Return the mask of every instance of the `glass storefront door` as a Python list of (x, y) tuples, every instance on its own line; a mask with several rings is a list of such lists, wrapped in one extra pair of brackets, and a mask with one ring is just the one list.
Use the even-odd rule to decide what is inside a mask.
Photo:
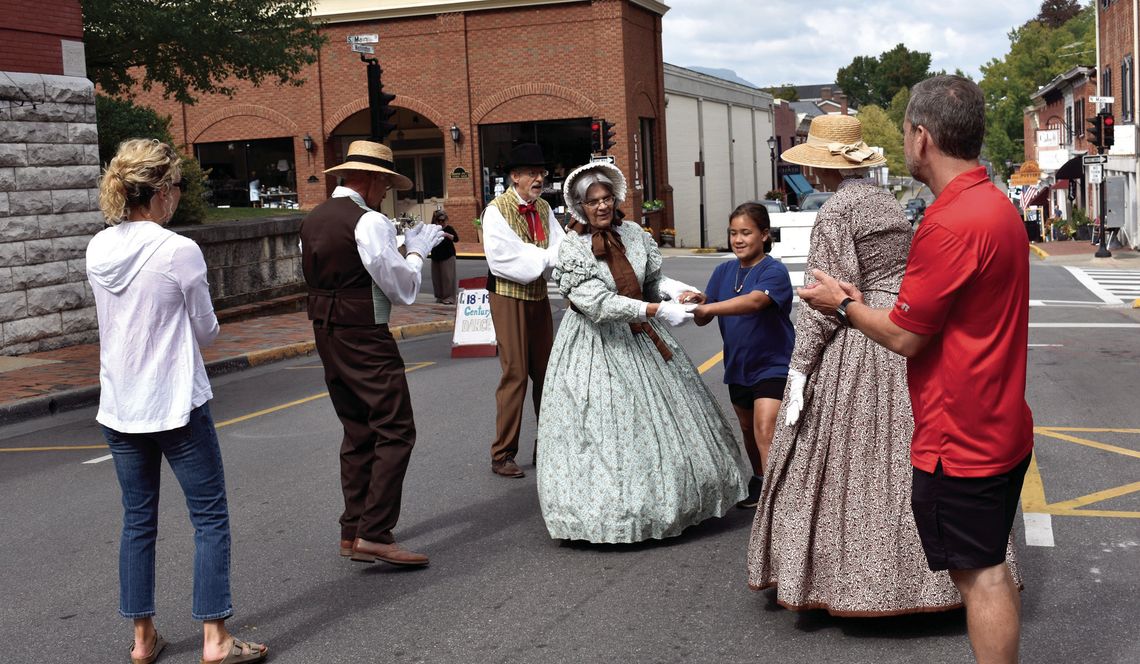
[(403, 153), (395, 158), (396, 170), (409, 176), (413, 182), (413, 188), (407, 191), (396, 192), (394, 213), (398, 216), (404, 215), (413, 217), (425, 222), (429, 221), (433, 212), (444, 206), (445, 193), (444, 176), (444, 158), (442, 154), (436, 153), (410, 154)]

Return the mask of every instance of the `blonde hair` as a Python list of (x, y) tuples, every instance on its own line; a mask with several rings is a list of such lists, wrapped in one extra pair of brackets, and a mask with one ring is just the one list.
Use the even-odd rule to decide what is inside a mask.
[(131, 139), (121, 142), (116, 153), (105, 170), (100, 182), (99, 205), (109, 224), (116, 225), (125, 219), (131, 208), (147, 206), (156, 192), (168, 188), (181, 178), (180, 156), (173, 147), (154, 139)]

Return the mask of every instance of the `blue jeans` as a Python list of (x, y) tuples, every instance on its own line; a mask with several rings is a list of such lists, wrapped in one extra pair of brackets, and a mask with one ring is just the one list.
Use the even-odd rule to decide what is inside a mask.
[(198, 620), (222, 619), (233, 615), (230, 588), (230, 557), (231, 539), (221, 452), (208, 403), (192, 410), (187, 426), (163, 432), (127, 434), (103, 426), (103, 432), (111, 451), (121, 489), (124, 512), (119, 561), (120, 585), (120, 614), (127, 618), (143, 618), (155, 615), (155, 546), (158, 530), (158, 513), (161, 461), (164, 455), (182, 488), (195, 532), (195, 561), (192, 616)]

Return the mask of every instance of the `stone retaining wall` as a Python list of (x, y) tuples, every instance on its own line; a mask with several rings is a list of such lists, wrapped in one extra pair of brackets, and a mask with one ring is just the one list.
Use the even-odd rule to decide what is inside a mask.
[(84, 253), (89, 239), (105, 225), (98, 207), (99, 164), (93, 84), (85, 78), (9, 72), (0, 77), (0, 355), (10, 355), (51, 349), (98, 339), (93, 297), (85, 276)]

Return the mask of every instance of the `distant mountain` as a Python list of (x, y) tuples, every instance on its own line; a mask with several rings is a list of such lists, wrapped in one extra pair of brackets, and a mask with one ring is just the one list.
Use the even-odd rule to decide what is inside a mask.
[(757, 87), (756, 85), (740, 77), (732, 69), (702, 67), (698, 66), (689, 66), (688, 69), (750, 87)]

